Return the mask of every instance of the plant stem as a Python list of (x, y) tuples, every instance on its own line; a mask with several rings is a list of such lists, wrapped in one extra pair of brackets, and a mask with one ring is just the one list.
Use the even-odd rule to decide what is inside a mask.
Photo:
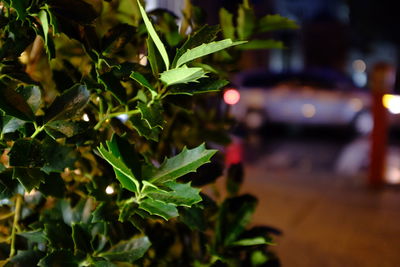
[(44, 125), (39, 127), (38, 127), (36, 122), (33, 122), (35, 128), (35, 132), (31, 135), (31, 138), (34, 138), (44, 129)]
[(101, 119), (99, 121), (94, 127), (95, 130), (98, 130), (105, 121), (112, 118), (122, 115), (128, 115), (128, 116), (140, 113), (140, 111), (138, 110), (130, 110), (132, 111), (128, 111), (111, 113), (105, 116)]
[(13, 223), (12, 227), (11, 240), (11, 244), (9, 258), (11, 258), (14, 256), (15, 252), (15, 241), (16, 233), (20, 216), (20, 212), (22, 204), (22, 195), (18, 194), (17, 193), (16, 198), (15, 211)]

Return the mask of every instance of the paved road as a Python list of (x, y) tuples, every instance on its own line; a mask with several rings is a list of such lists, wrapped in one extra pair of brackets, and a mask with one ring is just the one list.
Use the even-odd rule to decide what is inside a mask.
[[(279, 137), (270, 139), (266, 142), (256, 136), (245, 141), (246, 175), (243, 191), (252, 193), (259, 197), (260, 205), (254, 217), (254, 223), (271, 225), (282, 230), (284, 234), (277, 238), (278, 245), (275, 249), (281, 259), (283, 267), (337, 267), (377, 267), (400, 267), (400, 189), (392, 186), (378, 191), (369, 190), (365, 183), (366, 173), (361, 158), (366, 156), (368, 148), (363, 139), (353, 140), (326, 140)], [(362, 164), (354, 169), (354, 164)]]

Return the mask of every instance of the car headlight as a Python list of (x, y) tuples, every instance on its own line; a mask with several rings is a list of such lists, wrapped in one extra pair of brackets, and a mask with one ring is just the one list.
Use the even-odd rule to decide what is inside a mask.
[(385, 108), (386, 107), (389, 111), (390, 113), (395, 114), (400, 114), (400, 97), (399, 95), (385, 94), (382, 99), (382, 102)]

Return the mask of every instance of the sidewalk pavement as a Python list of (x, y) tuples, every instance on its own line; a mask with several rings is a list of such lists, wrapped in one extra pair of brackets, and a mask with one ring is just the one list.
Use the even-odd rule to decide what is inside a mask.
[(269, 171), (263, 167), (247, 165), (245, 172), (246, 176), (242, 192), (256, 195), (259, 199), (259, 206), (253, 218), (254, 224), (262, 224), (276, 227), (283, 232), (282, 236), (274, 238), (278, 244), (274, 249), (280, 258), (283, 267), (395, 267), (400, 266), (400, 188), (385, 188), (378, 191), (370, 189), (365, 185), (365, 175), (349, 176), (343, 176), (327, 173), (313, 173), (307, 172), (301, 173), (291, 170), (279, 170)]

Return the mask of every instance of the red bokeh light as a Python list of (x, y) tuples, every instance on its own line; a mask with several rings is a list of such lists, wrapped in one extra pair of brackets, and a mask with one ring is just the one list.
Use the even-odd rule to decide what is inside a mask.
[(240, 93), (235, 89), (229, 89), (225, 91), (223, 96), (225, 103), (230, 105), (234, 105), (238, 103), (240, 99)]

